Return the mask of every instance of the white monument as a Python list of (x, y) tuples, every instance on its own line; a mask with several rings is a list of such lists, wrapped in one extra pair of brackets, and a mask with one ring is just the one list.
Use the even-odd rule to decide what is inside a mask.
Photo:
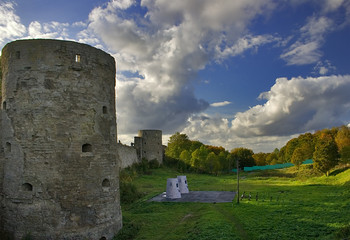
[(179, 189), (181, 194), (189, 193), (188, 185), (186, 176), (177, 176), (178, 181), (179, 185)]
[(181, 198), (181, 195), (179, 187), (178, 179), (176, 178), (168, 178), (167, 181), (166, 194), (166, 198), (168, 198), (172, 199)]

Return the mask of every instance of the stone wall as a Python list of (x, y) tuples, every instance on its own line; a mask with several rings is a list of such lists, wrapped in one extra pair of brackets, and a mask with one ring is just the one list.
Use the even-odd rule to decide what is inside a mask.
[(2, 51), (2, 71), (3, 75), (2, 96), (2, 147), (4, 151), (3, 166), (4, 170), (3, 191), (3, 217), (5, 230), (11, 233), (15, 239), (20, 239), (30, 232), (33, 239), (111, 239), (122, 226), (119, 191), (119, 173), (120, 163), (117, 152), (115, 104), (115, 60), (109, 54), (87, 45), (68, 41), (50, 40), (22, 40), (7, 44)]
[(119, 143), (117, 145), (117, 150), (119, 157), (120, 160), (121, 158), (121, 168), (123, 169), (128, 167), (134, 164), (134, 163), (138, 163), (140, 162), (138, 158), (137, 153), (135, 148), (131, 146), (127, 146)]

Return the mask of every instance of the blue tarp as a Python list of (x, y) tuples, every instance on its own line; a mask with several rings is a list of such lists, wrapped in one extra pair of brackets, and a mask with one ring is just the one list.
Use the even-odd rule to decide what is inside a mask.
[[(244, 171), (248, 171), (263, 170), (279, 169), (286, 168), (294, 166), (294, 164), (290, 163), (286, 163), (282, 164), (277, 164), (273, 165), (259, 166), (248, 167), (244, 167)], [(301, 164), (312, 164), (313, 162), (313, 160), (311, 159), (307, 159)], [(237, 169), (232, 169), (233, 172), (237, 172)]]

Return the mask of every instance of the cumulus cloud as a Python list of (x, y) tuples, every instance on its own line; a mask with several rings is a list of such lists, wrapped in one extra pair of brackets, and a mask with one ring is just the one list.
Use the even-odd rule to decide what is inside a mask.
[(192, 139), (199, 139), (206, 143), (211, 145), (222, 146), (229, 150), (238, 147), (244, 147), (252, 149), (255, 152), (270, 152), (276, 147), (280, 148), (290, 139), (297, 136), (302, 133), (347, 124), (350, 116), (350, 79), (350, 75), (340, 76), (328, 76), (313, 78), (304, 78), (300, 77), (291, 79), (281, 78), (276, 79), (276, 83), (271, 87), (270, 91), (260, 94), (260, 98), (267, 101), (262, 105), (257, 105), (244, 112), (237, 113), (233, 121), (220, 115), (214, 115), (200, 114), (188, 119), (188, 124), (183, 131)]
[[(112, 1), (102, 7), (95, 8), (89, 15), (89, 26), (88, 30), (99, 36), (102, 40), (114, 54), (117, 61), (118, 76), (117, 95), (118, 128), (120, 134), (133, 133), (141, 128), (158, 128), (168, 132), (184, 127), (189, 117), (206, 109), (209, 105), (206, 101), (197, 99), (194, 94), (193, 85), (197, 72), (202, 69), (211, 61), (216, 58), (221, 60), (234, 55), (240, 54), (248, 49), (257, 47), (272, 41), (270, 36), (255, 36), (247, 34), (247, 26), (252, 19), (259, 15), (269, 11), (275, 6), (271, 0), (256, 1), (252, 0), (237, 1), (223, 0), (217, 1), (205, 0), (179, 1), (175, 2), (164, 0), (144, 0), (140, 2), (124, 0), (126, 1)], [(140, 4), (145, 11), (145, 16), (139, 13), (125, 14), (125, 10), (132, 11), (131, 5)], [(130, 73), (140, 77), (127, 78), (125, 73)], [(238, 44), (237, 39), (241, 39)]]
[(350, 75), (344, 76), (329, 76), (314, 78), (311, 77), (307, 78), (298, 77), (289, 80), (285, 78), (278, 78), (271, 90), (260, 95), (260, 99), (265, 99), (268, 101), (263, 105), (257, 105), (245, 112), (237, 113), (235, 118), (232, 122), (232, 128), (236, 135), (243, 137), (262, 136), (277, 136), (286, 135), (330, 127), (344, 124), (343, 120), (350, 118), (350, 95), (347, 93), (350, 92)]
[(10, 2), (4, 2), (0, 4), (0, 45), (7, 41), (23, 36), (26, 32), (26, 27), (22, 24), (21, 23), (20, 18), (19, 16), (15, 14), (14, 7), (14, 3)]
[(252, 149), (255, 153), (260, 152), (270, 152), (276, 148), (280, 148), (286, 144), (290, 139), (298, 135), (284, 136), (264, 136), (242, 137), (238, 136), (238, 135), (232, 127), (231, 122), (229, 119), (221, 117), (220, 115), (213, 116), (202, 114), (201, 115), (192, 117), (189, 121), (188, 127), (184, 128), (182, 132), (188, 135), (192, 139), (196, 139), (201, 141), (208, 145), (221, 146), (228, 150), (231, 150), (235, 148), (242, 147)]
[(37, 21), (32, 21), (34, 22), (31, 22), (28, 28), (28, 36), (25, 38), (49, 38), (64, 39), (68, 37), (67, 29), (70, 25), (67, 23), (62, 23), (53, 21), (48, 23), (45, 23), (41, 24), (41, 23)]

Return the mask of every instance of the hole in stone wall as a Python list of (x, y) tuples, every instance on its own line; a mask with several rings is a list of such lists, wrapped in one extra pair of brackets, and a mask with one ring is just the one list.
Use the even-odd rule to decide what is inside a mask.
[(3, 109), (6, 110), (6, 101), (4, 101), (3, 104)]
[(105, 106), (104, 105), (102, 109), (103, 113), (103, 114), (107, 114), (107, 107)]
[(6, 150), (7, 152), (11, 152), (11, 143), (7, 142), (6, 143)]
[(107, 240), (106, 237), (101, 237), (100, 240)]
[(23, 184), (22, 185), (22, 190), (25, 191), (33, 191), (33, 186), (29, 183), (25, 183)]
[(87, 143), (85, 144), (83, 144), (82, 147), (82, 152), (92, 152), (92, 145)]
[(20, 51), (16, 51), (16, 59), (20, 59)]
[(75, 62), (76, 62), (80, 63), (81, 61), (81, 55), (80, 54), (76, 54), (75, 58)]
[(110, 181), (108, 179), (104, 179), (102, 182), (102, 187), (110, 187)]

